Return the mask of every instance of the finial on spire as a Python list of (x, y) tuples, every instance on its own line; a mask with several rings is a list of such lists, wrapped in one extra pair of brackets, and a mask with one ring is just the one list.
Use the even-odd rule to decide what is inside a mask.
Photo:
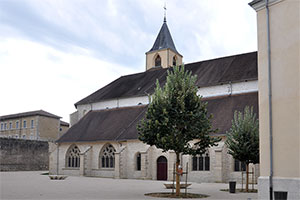
[(166, 2), (165, 0), (164, 9), (164, 21), (166, 24), (166, 10), (167, 10), (166, 6)]

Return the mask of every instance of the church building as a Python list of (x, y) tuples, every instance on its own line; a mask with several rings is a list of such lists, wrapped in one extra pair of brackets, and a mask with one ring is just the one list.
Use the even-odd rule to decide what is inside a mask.
[[(173, 66), (183, 64), (183, 57), (176, 48), (167, 25), (166, 17), (153, 46), (146, 54), (146, 68), (144, 72), (122, 76), (74, 104), (77, 111), (70, 116), (71, 128), (57, 140), (55, 145), (50, 146), (50, 174), (91, 176), (117, 178), (164, 180), (172, 180), (175, 160), (175, 153), (171, 151), (165, 152), (153, 146), (147, 145), (138, 140), (137, 124), (144, 117), (149, 101), (148, 96), (154, 93), (156, 79), (163, 86), (166, 81), (167, 71)], [(229, 131), (235, 110), (242, 111), (245, 106), (253, 106), (255, 112), (258, 113), (258, 85), (257, 62), (257, 52), (252, 52), (185, 64), (185, 69), (191, 71), (193, 75), (197, 75), (198, 94), (203, 97), (203, 101), (208, 102), (208, 113), (213, 113), (212, 126), (219, 131), (211, 136), (218, 136), (222, 138), (218, 145), (208, 149), (204, 155), (193, 156), (189, 155), (182, 155), (181, 162), (184, 171), (188, 171), (188, 181), (195, 182), (227, 182), (231, 180), (241, 181), (242, 175), (241, 171), (245, 171), (245, 165), (237, 160), (227, 153), (228, 149), (225, 144), (226, 131)], [(255, 178), (259, 176), (258, 166), (253, 165), (250, 170), (254, 169)]]

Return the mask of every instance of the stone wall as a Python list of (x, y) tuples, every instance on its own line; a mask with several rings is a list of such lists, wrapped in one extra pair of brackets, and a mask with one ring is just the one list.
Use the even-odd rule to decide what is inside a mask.
[[(157, 160), (160, 156), (164, 156), (167, 160), (167, 172), (168, 180), (172, 182), (173, 176), (173, 170), (176, 157), (175, 153), (173, 151), (163, 152), (155, 147), (144, 144), (137, 140), (127, 140), (129, 141), (115, 142), (109, 142), (115, 149), (115, 168), (113, 169), (101, 168), (99, 155), (102, 149), (108, 142), (100, 142), (74, 143), (64, 143), (59, 145), (59, 147), (55, 144), (50, 144), (49, 153), (50, 151), (50, 163), (49, 174), (77, 175), (117, 178), (142, 179), (148, 179), (157, 180)], [(231, 155), (227, 154), (227, 149), (224, 141), (220, 141), (218, 146), (211, 147), (208, 151), (210, 158), (210, 171), (192, 171), (192, 155), (185, 155), (181, 156), (181, 163), (183, 166), (184, 171), (186, 171), (186, 165), (188, 162), (188, 181), (201, 183), (204, 182), (221, 182), (226, 183), (229, 181), (236, 181), (241, 184), (241, 172), (234, 172), (234, 160)], [(80, 150), (80, 163), (83, 165), (79, 168), (70, 168), (66, 167), (66, 154), (69, 148), (75, 144)], [(137, 153), (141, 153), (141, 169), (139, 172), (136, 168), (136, 157)], [(258, 165), (254, 166), (255, 174), (255, 183), (259, 174)], [(57, 162), (57, 157), (59, 157), (59, 162)], [(252, 180), (252, 175), (251, 177), (250, 183)]]
[(27, 140), (20, 139), (4, 138), (0, 138), (0, 171), (27, 171), (44, 170), (48, 170), (49, 163), (48, 148), (48, 142), (43, 141)]

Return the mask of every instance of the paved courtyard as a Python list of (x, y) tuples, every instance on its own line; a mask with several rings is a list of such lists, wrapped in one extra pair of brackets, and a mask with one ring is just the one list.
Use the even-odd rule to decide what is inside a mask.
[[(50, 180), (47, 175), (41, 175), (42, 172), (0, 172), (0, 199), (152, 199), (154, 200), (159, 198), (148, 197), (144, 196), (145, 193), (158, 192), (166, 192), (171, 191), (164, 188), (163, 183), (165, 183), (160, 181), (144, 180), (118, 179), (103, 178), (83, 177), (70, 176), (65, 180)], [(204, 199), (257, 199), (257, 193), (241, 193), (231, 194), (227, 192), (220, 191), (220, 189), (228, 189), (228, 184), (212, 183), (192, 183), (191, 189), (187, 192), (205, 194), (211, 196)]]

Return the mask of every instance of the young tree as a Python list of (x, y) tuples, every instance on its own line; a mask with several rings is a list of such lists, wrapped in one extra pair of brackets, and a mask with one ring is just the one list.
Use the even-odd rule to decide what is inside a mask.
[(259, 163), (259, 125), (258, 120), (255, 113), (253, 113), (253, 107), (249, 108), (247, 105), (244, 109), (244, 113), (235, 111), (234, 115), (234, 119), (232, 121), (232, 126), (229, 132), (227, 132), (227, 138), (225, 143), (228, 147), (228, 153), (232, 155), (233, 158), (246, 163), (246, 192), (248, 192), (249, 174), (249, 163), (255, 163), (253, 164)]
[[(192, 76), (190, 72), (186, 71), (183, 65), (181, 66), (175, 66), (173, 70), (169, 70), (165, 86), (162, 89), (157, 81), (155, 90), (150, 101), (145, 117), (138, 125), (139, 138), (141, 141), (150, 145), (154, 145), (158, 148), (160, 148), (165, 152), (172, 149), (176, 155), (176, 172), (178, 172), (178, 167), (180, 163), (180, 154), (190, 154), (194, 155), (199, 154), (203, 154), (209, 146), (215, 145), (221, 139), (209, 137), (209, 133), (214, 132), (211, 128), (211, 124), (210, 120), (212, 116), (207, 113), (206, 105), (197, 94), (198, 87), (195, 84), (196, 76)], [(180, 196), (180, 178), (178, 173), (176, 173), (176, 195)], [(197, 141), (193, 146), (190, 142), (197, 139)]]

